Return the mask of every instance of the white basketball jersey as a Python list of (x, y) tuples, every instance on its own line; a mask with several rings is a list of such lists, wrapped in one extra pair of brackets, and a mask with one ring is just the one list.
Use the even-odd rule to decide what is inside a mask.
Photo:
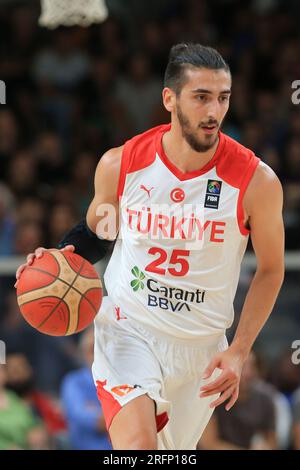
[(249, 232), (243, 224), (244, 216), (242, 202), (245, 191), (260, 161), (252, 152), (224, 134), (219, 132), (219, 143), (214, 156), (203, 169), (184, 174), (167, 159), (162, 146), (162, 134), (170, 129), (170, 125), (162, 125), (135, 137), (125, 143), (122, 158), (119, 185), (120, 207), (120, 233), (104, 277), (108, 294), (116, 306), (116, 316), (120, 320), (127, 318), (161, 332), (186, 339), (221, 333), (230, 326), (233, 320), (233, 302), (237, 287), (241, 261), (246, 248)]

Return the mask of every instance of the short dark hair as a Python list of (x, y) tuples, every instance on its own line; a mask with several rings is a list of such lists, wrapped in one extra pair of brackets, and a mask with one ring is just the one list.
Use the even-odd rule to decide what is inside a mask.
[(186, 79), (185, 76), (185, 70), (192, 67), (203, 68), (214, 70), (224, 69), (230, 73), (230, 68), (218, 51), (213, 48), (204, 46), (197, 43), (180, 43), (173, 46), (170, 51), (169, 58), (164, 77), (164, 86), (170, 88), (179, 95)]

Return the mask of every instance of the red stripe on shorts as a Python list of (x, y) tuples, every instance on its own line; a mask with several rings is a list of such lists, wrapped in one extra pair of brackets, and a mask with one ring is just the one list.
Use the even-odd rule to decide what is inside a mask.
[(107, 430), (109, 430), (112, 420), (122, 407), (118, 402), (108, 391), (104, 389), (104, 385), (105, 386), (107, 382), (106, 380), (102, 382), (97, 380), (97, 395), (102, 407), (103, 412)]
[[(104, 389), (104, 385), (105, 386), (107, 382), (106, 380), (102, 382), (100, 381), (96, 381), (97, 387), (97, 394), (98, 398), (101, 403), (105, 421), (107, 430), (108, 430), (115, 415), (119, 412), (122, 407), (119, 403), (108, 391)], [(162, 430), (169, 420), (167, 412), (165, 412), (156, 416), (157, 433)]]

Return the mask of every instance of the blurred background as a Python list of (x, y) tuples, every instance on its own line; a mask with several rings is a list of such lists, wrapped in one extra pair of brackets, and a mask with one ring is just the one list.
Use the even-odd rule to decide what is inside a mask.
[[(0, 0), (0, 79), (6, 83), (6, 105), (0, 105), (0, 339), (6, 343), (6, 365), (0, 365), (0, 449), (106, 449), (110, 445), (104, 430), (103, 418), (89, 370), (93, 345), (91, 330), (64, 339), (42, 335), (25, 323), (18, 310), (14, 286), (15, 270), (27, 254), (39, 246), (54, 247), (67, 230), (84, 216), (93, 192), (93, 176), (99, 158), (108, 148), (121, 145), (125, 140), (155, 125), (170, 122), (161, 102), (162, 80), (171, 45), (183, 41), (194, 41), (217, 48), (229, 64), (233, 75), (233, 91), (230, 108), (223, 131), (251, 149), (277, 173), (284, 187), (284, 216), (286, 231), (286, 279), (272, 315), (256, 342), (243, 374), (240, 401), (228, 414), (218, 409), (199, 445), (199, 449), (244, 448), (261, 449), (267, 448), (300, 449), (300, 363), (300, 356), (293, 347), (300, 346), (300, 105), (292, 102), (292, 82), (300, 79), (300, 2), (296, 0), (251, 0), (244, 2), (233, 0), (105, 0), (110, 16), (102, 23), (86, 27), (61, 27), (51, 30), (38, 26), (41, 4), (37, 1)], [(250, 245), (243, 266), (236, 302), (236, 321), (228, 335), (231, 339), (256, 265)], [(106, 267), (102, 262), (100, 272)]]

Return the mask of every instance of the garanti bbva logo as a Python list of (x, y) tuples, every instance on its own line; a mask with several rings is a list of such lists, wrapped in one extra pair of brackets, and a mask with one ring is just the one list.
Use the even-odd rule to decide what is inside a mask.
[(146, 283), (147, 293), (145, 294), (147, 297), (147, 306), (153, 308), (158, 308), (172, 312), (181, 311), (183, 308), (190, 312), (192, 307), (205, 302), (205, 297), (206, 291), (197, 289), (198, 290), (187, 291), (178, 288), (161, 285), (157, 280), (150, 278), (146, 278), (144, 273), (136, 266), (131, 271), (135, 278), (129, 283), (135, 292), (140, 289), (144, 289)]
[(130, 284), (134, 291), (138, 291), (140, 289), (144, 289), (144, 285), (143, 281), (145, 278), (145, 276), (143, 272), (136, 266), (131, 270), (131, 272), (135, 278), (136, 279), (132, 280)]

